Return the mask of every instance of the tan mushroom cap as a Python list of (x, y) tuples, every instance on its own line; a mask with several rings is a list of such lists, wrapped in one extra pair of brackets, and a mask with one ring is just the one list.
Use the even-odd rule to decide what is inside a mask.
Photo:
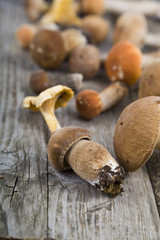
[(156, 60), (158, 61), (155, 61), (147, 66), (148, 67), (143, 70), (140, 80), (139, 91), (139, 98), (140, 98), (148, 96), (160, 96), (160, 59)]
[(85, 129), (78, 127), (71, 126), (69, 127), (64, 127), (55, 131), (52, 135), (49, 141), (48, 146), (48, 159), (51, 164), (56, 170), (61, 171), (69, 170), (70, 168), (69, 164), (66, 162), (65, 161), (65, 155), (67, 151), (73, 144), (82, 139), (90, 140), (90, 138), (89, 131), (88, 131)]
[(115, 28), (113, 34), (113, 42), (116, 43), (123, 40), (127, 40), (131, 42), (139, 47), (142, 47), (144, 44), (145, 40), (148, 30), (148, 26), (147, 21), (144, 15), (140, 13), (136, 12), (133, 12), (129, 11), (131, 12), (126, 12), (121, 15), (118, 19), (116, 23)]
[(114, 138), (114, 146), (117, 158), (121, 165), (128, 171), (135, 171), (143, 165), (149, 159), (153, 152), (156, 146), (158, 139), (159, 135), (160, 117), (160, 97), (151, 96), (137, 100), (126, 107), (120, 116), (115, 129)]
[(35, 97), (30, 96), (25, 98), (23, 102), (23, 106), (24, 108), (28, 108), (35, 111), (39, 111), (39, 109), (43, 104), (49, 100), (54, 98), (55, 100), (58, 96), (58, 98), (55, 103), (55, 109), (56, 109), (60, 107), (65, 107), (70, 99), (73, 97), (73, 91), (69, 88), (65, 86), (59, 85), (58, 85), (51, 88), (49, 88), (42, 92), (37, 96)]

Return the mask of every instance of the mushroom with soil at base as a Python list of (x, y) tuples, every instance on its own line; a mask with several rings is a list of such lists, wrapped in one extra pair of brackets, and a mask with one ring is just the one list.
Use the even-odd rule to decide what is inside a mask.
[(84, 90), (79, 93), (76, 98), (76, 107), (78, 111), (84, 118), (88, 119), (92, 119), (100, 114), (100, 113), (108, 110), (114, 106), (119, 102), (127, 95), (128, 91), (127, 87), (122, 86), (120, 83), (113, 83), (102, 91), (102, 92), (99, 93), (96, 91), (89, 89)]
[(29, 80), (29, 85), (32, 91), (37, 94), (41, 94), (40, 93), (48, 88), (58, 85), (58, 84), (63, 85), (64, 85), (70, 88), (74, 91), (78, 91), (82, 88), (83, 84), (83, 75), (78, 73), (68, 74), (61, 73), (57, 72), (51, 73), (52, 72), (47, 73), (47, 72), (43, 70), (39, 70), (32, 73)]
[(49, 141), (48, 146), (48, 157), (49, 161), (54, 168), (59, 171), (64, 171), (72, 168), (75, 173), (88, 182), (92, 185), (104, 192), (109, 194), (110, 196), (114, 197), (122, 192), (121, 184), (124, 178), (124, 171), (122, 167), (116, 162), (106, 149), (105, 147), (97, 143), (91, 141), (89, 132), (85, 129), (78, 127), (71, 126), (67, 127), (60, 128), (59, 123), (55, 116), (54, 111), (57, 107), (66, 105), (69, 99), (73, 97), (73, 93), (72, 90), (64, 86), (59, 85), (48, 89), (42, 92), (39, 96), (35, 97), (26, 97), (23, 102), (23, 107), (28, 108), (34, 110), (40, 110), (43, 115), (50, 130), (52, 134)]
[(113, 34), (113, 42), (116, 43), (125, 40), (127, 40), (131, 42), (141, 48), (142, 47), (145, 45), (156, 47), (160, 47), (160, 34), (150, 33), (148, 31), (148, 24), (146, 19), (144, 15), (140, 13), (136, 12), (126, 12), (120, 16), (117, 20), (115, 26)]
[(143, 98), (137, 100), (126, 107), (121, 114), (116, 125), (114, 136), (114, 146), (117, 158), (121, 165), (128, 171), (135, 171), (146, 163), (153, 153), (154, 149), (160, 149), (160, 97), (156, 96), (151, 96)]
[(139, 98), (141, 98), (149, 96), (160, 96), (160, 59), (156, 59), (158, 60), (152, 62), (152, 63), (148, 65), (148, 67), (143, 70), (140, 80), (139, 85)]

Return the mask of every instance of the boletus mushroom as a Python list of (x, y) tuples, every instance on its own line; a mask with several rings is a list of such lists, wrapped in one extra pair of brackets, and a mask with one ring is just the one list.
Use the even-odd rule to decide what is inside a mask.
[(114, 146), (117, 158), (121, 165), (128, 171), (135, 171), (146, 163), (153, 153), (154, 149), (160, 149), (160, 97), (156, 96), (151, 96), (143, 98), (137, 100), (126, 107), (121, 114), (116, 125), (114, 136)]
[(131, 86), (132, 85), (137, 81), (141, 74), (142, 66), (142, 54), (138, 47), (128, 41), (121, 41), (113, 46), (108, 53), (107, 60), (106, 58), (105, 64), (105, 68), (107, 75), (112, 82), (119, 81), (124, 82), (127, 86)]
[(38, 19), (42, 13), (46, 11), (48, 9), (49, 5), (45, 0), (25, 0), (25, 8), (27, 15), (28, 16), (30, 20), (34, 21)]
[(72, 90), (64, 86), (58, 86), (48, 89), (43, 92), (37, 97), (29, 97), (25, 98), (23, 103), (23, 107), (41, 111), (52, 134), (49, 141), (48, 146), (48, 159), (51, 164), (56, 170), (60, 171), (64, 171), (72, 168), (75, 173), (95, 187), (108, 194), (113, 197), (121, 193), (123, 189), (121, 185), (124, 177), (124, 169), (114, 160), (105, 147), (97, 143), (90, 141), (90, 136), (89, 132), (85, 129), (78, 127), (71, 126), (67, 127), (60, 128), (59, 122), (56, 118), (54, 113), (54, 109), (59, 106), (65, 106), (67, 102), (73, 95)]
[(125, 40), (127, 40), (131, 42), (141, 48), (144, 44), (145, 45), (156, 47), (160, 47), (160, 34), (156, 34), (150, 33), (148, 31), (148, 24), (146, 19), (144, 15), (140, 13), (136, 12), (126, 12), (120, 16), (117, 20), (115, 26), (115, 28), (113, 34), (113, 42), (116, 43)]
[(40, 93), (48, 88), (58, 85), (58, 84), (63, 85), (64, 85), (70, 88), (74, 91), (78, 91), (82, 88), (83, 84), (83, 75), (78, 73), (76, 73), (66, 74), (57, 72), (51, 73), (53, 72), (47, 73), (46, 71), (42, 70), (39, 70), (32, 73), (29, 80), (29, 85), (32, 91), (37, 94), (41, 94)]
[(139, 98), (141, 98), (149, 96), (160, 96), (160, 59), (158, 60), (157, 58), (157, 61), (155, 61), (148, 65), (148, 67), (143, 70), (140, 80), (139, 87)]
[(69, 65), (71, 72), (75, 72), (83, 74), (85, 80), (86, 79), (90, 79), (96, 75), (99, 70), (100, 66), (100, 56), (98, 48), (90, 44), (86, 44), (85, 46), (80, 46), (74, 49), (71, 53), (69, 59)]
[(120, 83), (113, 83), (102, 91), (102, 92), (99, 93), (96, 91), (89, 89), (84, 90), (79, 93), (76, 98), (76, 107), (78, 111), (84, 118), (88, 119), (92, 119), (100, 114), (100, 113), (108, 110), (114, 106), (124, 98), (128, 92), (128, 91), (127, 87), (123, 87)]
[(54, 69), (60, 66), (65, 57), (65, 53), (64, 42), (62, 38), (60, 33), (58, 31), (44, 30), (39, 30), (35, 35), (30, 45), (30, 49), (31, 55), (34, 61), (40, 66), (45, 69)]

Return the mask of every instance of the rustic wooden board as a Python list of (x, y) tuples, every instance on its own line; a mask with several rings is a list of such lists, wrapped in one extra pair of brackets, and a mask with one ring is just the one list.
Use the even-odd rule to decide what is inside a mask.
[[(87, 239), (101, 239), (126, 240), (124, 239), (153, 240), (160, 239), (160, 221), (158, 208), (160, 212), (160, 156), (159, 152), (154, 153), (147, 165), (150, 174), (145, 166), (134, 173), (127, 173), (124, 183), (124, 194), (113, 199), (96, 190), (77, 176), (71, 171), (64, 173), (55, 172), (48, 162), (46, 152), (48, 139), (50, 135), (42, 117), (39, 113), (33, 113), (27, 110), (22, 109), (22, 101), (25, 96), (32, 94), (28, 86), (28, 79), (32, 71), (39, 68), (32, 61), (28, 52), (18, 47), (14, 38), (15, 28), (27, 20), (23, 8), (23, 1), (13, 0), (0, 0), (0, 7), (0, 117), (0, 232), (0, 236), (11, 236), (15, 238), (51, 238), (59, 240), (65, 239), (70, 240)], [(137, 98), (137, 84), (130, 91), (127, 97), (120, 103), (110, 111), (104, 113), (91, 121), (83, 120), (76, 112), (74, 98), (66, 108), (57, 110), (57, 118), (59, 119), (61, 126), (74, 125), (90, 129), (92, 140), (100, 143), (105, 146), (114, 157), (113, 141), (112, 137), (114, 132), (116, 122), (122, 110), (131, 102)], [(100, 91), (109, 84), (102, 69), (96, 78), (90, 81), (84, 82), (84, 88), (91, 88)], [(110, 44), (108, 41), (108, 45), (102, 44), (101, 50), (107, 49)], [(67, 67), (62, 66), (61, 71)]]

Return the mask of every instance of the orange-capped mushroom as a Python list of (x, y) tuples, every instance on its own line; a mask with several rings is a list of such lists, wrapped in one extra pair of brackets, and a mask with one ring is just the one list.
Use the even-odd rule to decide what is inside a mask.
[(121, 41), (113, 46), (109, 52), (107, 58), (105, 62), (105, 68), (107, 75), (112, 82), (119, 81), (124, 82), (127, 86), (131, 86), (132, 85), (137, 81), (141, 74), (142, 64), (142, 54), (139, 48), (135, 46), (135, 45), (128, 41)]

